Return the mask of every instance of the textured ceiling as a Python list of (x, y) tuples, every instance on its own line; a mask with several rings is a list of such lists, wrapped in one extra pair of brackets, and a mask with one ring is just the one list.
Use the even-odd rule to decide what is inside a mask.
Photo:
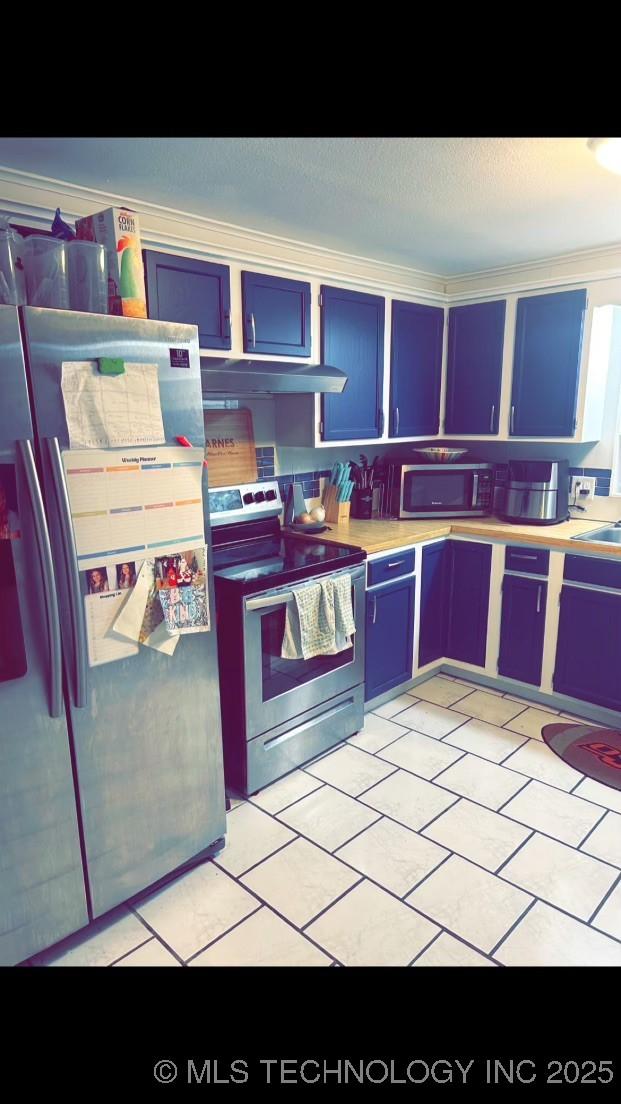
[(621, 178), (600, 167), (586, 147), (586, 138), (353, 138), (219, 137), (215, 138), (125, 138), (0, 139), (0, 164), (248, 227), (376, 259), (404, 264), (441, 275), (458, 274), (621, 242)]

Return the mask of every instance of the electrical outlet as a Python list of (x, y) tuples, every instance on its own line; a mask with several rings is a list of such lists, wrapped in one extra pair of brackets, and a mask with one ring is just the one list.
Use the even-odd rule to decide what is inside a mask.
[(585, 503), (593, 500), (595, 492), (596, 481), (595, 477), (577, 476), (571, 477), (571, 503)]

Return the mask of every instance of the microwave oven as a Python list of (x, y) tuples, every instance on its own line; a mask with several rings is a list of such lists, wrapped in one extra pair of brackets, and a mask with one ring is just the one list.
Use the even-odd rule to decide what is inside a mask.
[(493, 504), (494, 464), (488, 463), (469, 463), (415, 464), (404, 463), (391, 465), (390, 480), (391, 513), (401, 519), (417, 518), (483, 516), (492, 512)]

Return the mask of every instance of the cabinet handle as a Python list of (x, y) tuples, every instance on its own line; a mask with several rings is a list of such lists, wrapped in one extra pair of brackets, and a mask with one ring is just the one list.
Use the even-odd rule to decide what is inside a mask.
[(377, 596), (373, 594), (373, 606), (372, 623), (374, 626), (376, 622), (377, 608)]
[(538, 615), (541, 611), (542, 584), (539, 584), (537, 592), (537, 604), (536, 611)]
[(538, 558), (538, 556), (533, 554), (511, 553), (510, 555), (512, 559), (519, 559), (523, 560), (536, 561)]
[(397, 407), (395, 408), (394, 421), (395, 428), (394, 431), (396, 437), (399, 433), (399, 408)]
[(387, 568), (392, 568), (403, 565), (405, 563), (404, 559), (399, 561), (392, 561), (387, 563)]
[(252, 333), (252, 344), (253, 348), (256, 347), (256, 331), (254, 313), (251, 313), (250, 318), (251, 327)]
[(491, 433), (493, 433), (494, 427), (495, 408), (495, 404), (492, 404), (490, 416), (490, 424), (489, 428)]
[(513, 404), (511, 407), (510, 430), (513, 435), (514, 432), (514, 425), (515, 411), (515, 407)]
[(379, 413), (379, 436), (382, 437), (384, 430), (384, 413), (383, 408)]

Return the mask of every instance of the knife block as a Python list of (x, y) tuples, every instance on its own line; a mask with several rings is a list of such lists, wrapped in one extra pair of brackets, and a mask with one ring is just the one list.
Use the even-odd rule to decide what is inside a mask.
[(349, 520), (351, 506), (350, 502), (337, 502), (337, 487), (330, 483), (325, 489), (324, 494), (323, 503), (326, 513), (326, 521), (336, 524), (342, 523)]

